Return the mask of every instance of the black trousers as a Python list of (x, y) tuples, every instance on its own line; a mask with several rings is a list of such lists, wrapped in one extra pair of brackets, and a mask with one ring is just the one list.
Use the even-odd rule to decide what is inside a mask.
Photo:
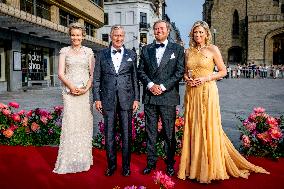
[(155, 147), (157, 139), (158, 127), (158, 122), (159, 116), (161, 117), (163, 130), (162, 128), (162, 130), (165, 142), (166, 163), (170, 166), (173, 166), (175, 162), (174, 159), (176, 148), (175, 130), (176, 110), (176, 106), (158, 105), (145, 104), (144, 106), (145, 118), (145, 122), (147, 137), (147, 163), (150, 167), (156, 164), (157, 158), (156, 147)]
[(108, 167), (112, 168), (117, 165), (117, 161), (116, 146), (115, 138), (116, 132), (115, 134), (115, 129), (117, 122), (117, 118), (119, 121), (119, 126), (121, 131), (122, 139), (122, 165), (123, 169), (130, 169), (131, 151), (132, 129), (132, 109), (126, 110), (122, 110), (120, 107), (119, 99), (117, 93), (116, 96), (116, 100), (114, 105), (114, 109), (110, 110), (104, 110), (104, 115), (105, 133), (106, 151)]

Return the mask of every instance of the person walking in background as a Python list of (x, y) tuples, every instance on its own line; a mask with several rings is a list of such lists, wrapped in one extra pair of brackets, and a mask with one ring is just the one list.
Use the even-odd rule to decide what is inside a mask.
[(93, 77), (94, 57), (92, 49), (82, 46), (82, 41), (86, 34), (84, 25), (77, 23), (73, 23), (69, 25), (69, 34), (71, 38), (71, 46), (65, 47), (60, 50), (59, 60), (58, 75), (59, 79), (62, 81), (63, 87), (63, 93), (62, 91), (64, 109), (62, 123), (62, 130), (61, 132), (59, 150), (57, 160), (53, 172), (60, 174), (80, 172), (89, 170), (90, 166), (93, 164), (92, 149), (93, 123), (93, 116), (91, 112), (90, 99), (90, 89), (92, 85)]
[[(190, 45), (185, 54), (186, 62), (184, 78), (187, 83), (184, 105), (185, 109), (184, 114), (184, 122), (185, 120), (184, 130), (182, 150), (178, 174), (178, 178), (185, 179), (188, 177), (191, 179), (195, 179), (201, 183), (209, 183), (213, 180), (222, 180), (227, 179), (231, 176), (247, 178), (250, 171), (265, 173), (269, 173), (262, 168), (254, 165), (249, 162), (236, 150), (231, 142), (222, 129), (218, 90), (216, 84), (216, 80), (226, 75), (226, 69), (220, 52), (217, 46), (211, 44), (211, 33), (208, 24), (203, 21), (196, 21), (193, 26), (190, 33)], [(218, 72), (213, 75), (213, 69), (215, 65), (218, 67)]]
[(105, 133), (107, 164), (107, 168), (104, 175), (109, 176), (113, 175), (117, 167), (117, 158), (115, 142), (115, 128), (118, 120), (121, 128), (122, 140), (122, 176), (129, 176), (131, 173), (130, 169), (131, 153), (132, 125), (132, 115), (134, 111), (138, 111), (140, 95), (137, 74), (136, 53), (124, 47), (125, 31), (123, 27), (119, 25), (113, 25), (110, 33), (111, 41), (111, 45), (107, 48), (100, 51), (97, 56), (95, 69), (94, 72), (94, 85), (93, 92), (96, 109), (104, 116)]
[(153, 43), (143, 47), (140, 57), (140, 61), (138, 71), (139, 78), (143, 85), (143, 100), (145, 116), (145, 124), (147, 136), (147, 165), (142, 174), (150, 174), (151, 171), (156, 168), (157, 156), (155, 147), (157, 139), (158, 121), (160, 116), (163, 128), (162, 130), (165, 142), (166, 163), (167, 167), (165, 172), (172, 177), (175, 173), (174, 166), (175, 161), (174, 159), (176, 147), (175, 131), (176, 107), (180, 102), (179, 95), (179, 83), (184, 73), (184, 48), (178, 44), (169, 42), (167, 38), (168, 38), (170, 31), (170, 25), (167, 21), (159, 20), (154, 23), (153, 27), (155, 39)]

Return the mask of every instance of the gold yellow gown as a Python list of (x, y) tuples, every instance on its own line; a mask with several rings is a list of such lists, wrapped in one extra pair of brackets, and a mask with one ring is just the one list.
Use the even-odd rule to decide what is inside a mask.
[[(198, 180), (201, 183), (209, 183), (213, 180), (221, 180), (228, 179), (230, 176), (247, 178), (250, 171), (270, 174), (261, 167), (256, 166), (249, 162), (236, 150), (231, 142), (222, 129), (218, 90), (215, 80), (203, 84), (197, 87), (193, 87), (187, 86), (186, 88), (184, 105), (185, 109), (184, 115), (185, 121), (183, 143), (182, 152), (178, 174), (178, 178), (183, 179), (189, 178)], [(214, 63), (213, 58), (209, 58), (194, 48), (186, 50), (186, 66), (188, 70), (192, 70), (192, 76), (196, 78), (213, 74)]]

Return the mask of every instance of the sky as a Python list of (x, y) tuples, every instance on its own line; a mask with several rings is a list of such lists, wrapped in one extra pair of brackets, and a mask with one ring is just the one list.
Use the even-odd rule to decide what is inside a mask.
[(175, 22), (175, 23), (181, 34), (181, 37), (185, 44), (185, 47), (188, 47), (189, 40), (188, 35), (191, 28), (194, 22), (198, 20), (202, 20), (202, 14), (203, 8), (202, 6), (204, 2), (204, 0), (166, 0), (167, 7), (166, 8), (166, 13), (169, 17), (171, 20), (171, 22)]

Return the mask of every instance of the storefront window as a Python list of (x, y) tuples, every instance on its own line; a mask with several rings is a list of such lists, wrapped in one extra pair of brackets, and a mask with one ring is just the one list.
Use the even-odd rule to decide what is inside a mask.
[(24, 44), (22, 46), (21, 53), (22, 69), (22, 73), (23, 83), (27, 83), (29, 81), (43, 81), (48, 74), (49, 76), (49, 63), (48, 59), (49, 55), (48, 49), (41, 47), (32, 45)]

